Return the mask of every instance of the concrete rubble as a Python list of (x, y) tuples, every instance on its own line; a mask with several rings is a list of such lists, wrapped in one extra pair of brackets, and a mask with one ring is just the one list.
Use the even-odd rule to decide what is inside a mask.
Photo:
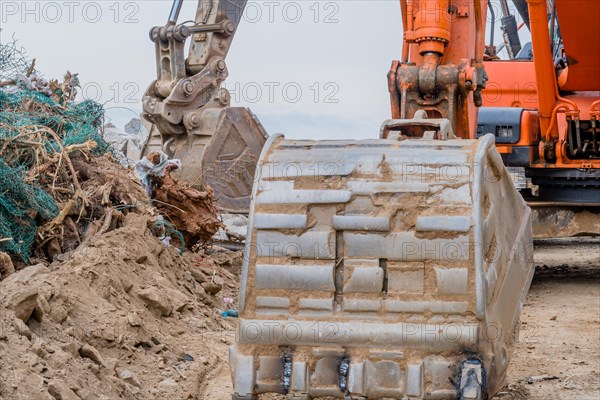
[(104, 138), (117, 152), (116, 156), (123, 165), (131, 165), (142, 157), (142, 151), (149, 134), (148, 130), (139, 118), (134, 118), (121, 129), (117, 128), (114, 124), (109, 123), (104, 126)]

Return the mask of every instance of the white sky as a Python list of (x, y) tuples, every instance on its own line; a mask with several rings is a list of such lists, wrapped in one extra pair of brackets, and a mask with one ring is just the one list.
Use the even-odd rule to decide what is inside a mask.
[[(292, 138), (377, 138), (381, 122), (391, 116), (386, 75), (393, 60), (401, 56), (402, 31), (399, 2), (395, 0), (307, 1), (250, 1), (227, 59), (230, 74), (225, 85), (232, 92), (232, 104), (250, 107), (270, 133), (281, 132)], [(37, 59), (37, 68), (48, 78), (61, 77), (67, 69), (79, 73), (84, 98), (91, 98), (107, 104), (108, 116), (120, 127), (142, 110), (140, 103), (144, 92), (155, 76), (154, 46), (147, 35), (151, 27), (165, 24), (172, 2), (164, 0), (138, 1), (14, 1), (0, 0), (0, 42), (10, 41), (13, 35), (31, 56)], [(180, 16), (180, 22), (194, 18), (197, 0), (187, 0)], [(497, 45), (502, 40), (498, 31), (496, 38)]]

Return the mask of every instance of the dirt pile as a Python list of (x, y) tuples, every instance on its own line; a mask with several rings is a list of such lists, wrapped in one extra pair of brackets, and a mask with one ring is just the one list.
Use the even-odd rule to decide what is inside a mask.
[(150, 230), (154, 222), (146, 216), (130, 213), (122, 217), (122, 226), (111, 231), (95, 235), (71, 253), (67, 260), (46, 266), (39, 264), (13, 274), (0, 283), (0, 399), (70, 400), (155, 399), (196, 399), (202, 379), (214, 366), (224, 361), (210, 350), (217, 344), (224, 346), (219, 332), (233, 329), (232, 320), (220, 317), (224, 297), (235, 297), (236, 279), (232, 271), (239, 270), (241, 259), (240, 253), (225, 253), (212, 257), (189, 253), (182, 255), (175, 248), (164, 246)]
[[(211, 250), (206, 243), (222, 225), (217, 215), (210, 187), (201, 192), (170, 178), (170, 164), (150, 165), (149, 181), (141, 180), (132, 167), (122, 165), (102, 135), (103, 110), (99, 104), (87, 101), (75, 103), (77, 76), (68, 74), (63, 83), (40, 80), (28, 74), (15, 81), (6, 82), (0, 90), (0, 400), (41, 400), (188, 399), (197, 398), (202, 380), (222, 357), (212, 350), (228, 341), (219, 333), (233, 329), (233, 321), (220, 315), (235, 305), (237, 273), (241, 264), (241, 253)], [(199, 253), (186, 250), (198, 243)]]

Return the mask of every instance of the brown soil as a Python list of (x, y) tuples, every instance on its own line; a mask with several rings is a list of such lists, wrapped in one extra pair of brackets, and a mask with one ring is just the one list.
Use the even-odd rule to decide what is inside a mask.
[(233, 330), (233, 321), (221, 317), (218, 310), (224, 308), (223, 296), (232, 297), (237, 290), (235, 275), (224, 268), (239, 269), (240, 254), (234, 253), (222, 254), (215, 258), (188, 253), (181, 256), (174, 247), (167, 248), (151, 234), (147, 227), (150, 222), (147, 217), (129, 213), (125, 218), (123, 227), (95, 237), (74, 252), (68, 260), (45, 267), (41, 265), (33, 266), (11, 275), (0, 283), (0, 400), (28, 400), (199, 399), (203, 380), (213, 375), (216, 366), (222, 364), (227, 352), (221, 352), (222, 337), (214, 332)]
[[(507, 391), (497, 397), (503, 399), (544, 399), (585, 400), (600, 399), (600, 239), (555, 239), (536, 242), (535, 254), (536, 272), (521, 318), (522, 322), (520, 340), (509, 370)], [(543, 377), (553, 379), (539, 380)]]
[[(235, 297), (242, 253), (221, 252), (203, 256), (187, 253), (181, 257), (175, 248), (166, 248), (148, 232), (146, 217), (131, 214), (125, 218), (125, 227), (93, 238), (90, 243), (74, 252), (69, 260), (44, 267), (32, 267), (11, 275), (0, 286), (0, 399), (48, 400), (179, 399), (230, 400), (232, 388), (227, 359), (229, 346), (234, 342), (234, 320), (222, 318), (217, 310), (224, 308), (222, 297)], [(538, 243), (535, 260), (538, 270), (522, 314), (521, 342), (511, 363), (507, 386), (497, 399), (600, 399), (600, 264), (598, 256), (599, 241), (587, 242), (572, 240)], [(280, 396), (263, 396), (263, 400), (280, 400)]]

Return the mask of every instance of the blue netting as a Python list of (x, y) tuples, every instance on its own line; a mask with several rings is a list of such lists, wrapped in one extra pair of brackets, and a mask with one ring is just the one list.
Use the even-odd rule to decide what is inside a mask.
[[(98, 103), (88, 100), (78, 103), (70, 103), (64, 104), (40, 92), (23, 89), (0, 90), (0, 240), (0, 250), (11, 253), (26, 261), (30, 255), (33, 247), (38, 226), (56, 216), (59, 211), (57, 204), (47, 190), (48, 183), (32, 174), (32, 169), (43, 160), (39, 160), (39, 143), (43, 145), (45, 154), (60, 152), (62, 147), (94, 141), (96, 145), (92, 152), (96, 154), (104, 154), (110, 151), (108, 143), (103, 139), (101, 130), (104, 114), (103, 107)], [(36, 143), (32, 143), (31, 132), (35, 132)]]

